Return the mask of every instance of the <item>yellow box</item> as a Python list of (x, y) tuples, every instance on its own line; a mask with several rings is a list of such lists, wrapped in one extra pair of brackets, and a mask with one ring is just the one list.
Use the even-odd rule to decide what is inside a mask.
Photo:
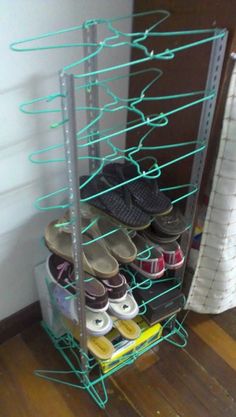
[[(132, 341), (124, 339), (115, 346), (115, 351), (110, 359), (104, 361), (100, 360), (99, 361), (100, 366), (103, 373), (107, 373), (108, 372), (115, 367), (116, 367), (128, 360), (134, 352), (138, 354), (142, 351), (142, 349), (147, 347), (153, 343), (161, 337), (162, 333), (162, 327), (160, 323), (157, 323), (152, 326), (150, 326), (143, 320), (141, 316), (137, 316), (134, 320), (140, 327), (142, 331), (139, 337)], [(112, 341), (117, 338), (118, 334), (117, 330), (113, 329), (106, 337), (107, 337)]]

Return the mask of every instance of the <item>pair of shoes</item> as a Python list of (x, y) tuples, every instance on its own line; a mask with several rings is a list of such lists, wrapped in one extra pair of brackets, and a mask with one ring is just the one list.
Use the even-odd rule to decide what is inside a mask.
[[(81, 188), (81, 197), (84, 199), (89, 198), (89, 203), (101, 212), (105, 213), (110, 216), (112, 220), (128, 228), (132, 229), (141, 230), (149, 226), (153, 215), (160, 215), (168, 213), (172, 210), (171, 200), (160, 191), (156, 180), (150, 180), (143, 178), (137, 178), (139, 174), (135, 165), (128, 163), (112, 163), (107, 165), (103, 169), (103, 173), (91, 179), (89, 176), (83, 176), (80, 178)], [(119, 187), (122, 182), (126, 182), (125, 186)], [(102, 193), (96, 197), (92, 196)], [(111, 187), (115, 187), (114, 189), (110, 190)]]
[[(118, 228), (116, 224), (110, 220), (107, 215), (100, 216), (96, 218), (89, 204), (83, 204), (81, 209), (82, 227), (87, 229), (87, 233), (94, 239), (99, 238), (98, 241), (105, 247), (118, 262), (124, 264), (132, 262), (135, 258), (137, 254), (136, 248), (129, 236), (124, 229)], [(60, 230), (71, 234), (72, 228), (72, 224), (71, 226), (69, 211), (67, 210), (62, 218), (57, 221), (62, 224)], [(63, 228), (63, 222), (66, 225)]]
[[(115, 351), (114, 347), (111, 341), (107, 337), (103, 336), (95, 336), (89, 335), (87, 338), (87, 346), (89, 350), (97, 359), (102, 360), (106, 360), (110, 359)], [(141, 333), (141, 329), (135, 321), (131, 320), (122, 321), (120, 320), (114, 320), (113, 324), (123, 338), (130, 340), (134, 340), (138, 338)], [(80, 336), (79, 325), (71, 320), (63, 316), (62, 318), (62, 322), (68, 334), (68, 332), (78, 341), (80, 341)]]
[[(129, 288), (126, 280), (122, 273), (108, 280), (100, 281), (93, 277), (87, 276), (85, 280), (86, 326), (89, 333), (95, 336), (104, 335), (110, 331), (117, 319), (124, 320), (130, 320), (136, 316), (139, 310), (136, 302), (131, 293), (127, 293)], [(49, 281), (49, 289), (52, 296), (52, 300), (64, 316), (73, 321), (78, 322), (78, 316), (76, 298), (76, 284), (73, 271), (73, 265), (56, 255), (53, 254), (48, 257), (46, 265)], [(106, 313), (107, 309), (111, 315), (117, 317), (113, 321), (110, 316)]]
[[(119, 263), (127, 263), (131, 262), (136, 258), (137, 252), (136, 248), (129, 236), (121, 228), (112, 233), (110, 231), (117, 229), (116, 225), (104, 216), (92, 222), (92, 214), (87, 207), (82, 214), (82, 228), (87, 229), (83, 236), (83, 269), (88, 273), (102, 279), (108, 279), (115, 276), (119, 273)], [(46, 245), (50, 251), (70, 262), (73, 263), (73, 257), (71, 233), (70, 221), (68, 212), (67, 211), (61, 219), (51, 222), (47, 227), (45, 231), (45, 241)], [(97, 239), (93, 243), (92, 239)], [(104, 234), (105, 238), (101, 238)]]
[(144, 237), (137, 233), (132, 239), (137, 249), (138, 256), (129, 266), (133, 269), (137, 271), (145, 277), (149, 279), (157, 279), (163, 276), (165, 272), (165, 264), (164, 257), (162, 253), (159, 249), (160, 248), (152, 247), (150, 244)]
[(151, 242), (147, 241), (142, 235), (136, 234), (133, 238), (133, 243), (137, 246), (138, 256), (135, 261), (130, 264), (131, 268), (137, 271), (143, 276), (149, 279), (157, 279), (162, 277), (167, 269), (171, 269), (171, 270), (180, 268), (184, 262), (184, 256), (182, 251), (179, 245), (176, 241), (156, 246), (153, 247)]
[(164, 214), (160, 216), (156, 216), (149, 227), (142, 232), (143, 235), (151, 241), (157, 244), (170, 243), (176, 241), (180, 236), (180, 235), (184, 233), (188, 226), (186, 222), (184, 217), (181, 212), (177, 207), (174, 207), (170, 213)]

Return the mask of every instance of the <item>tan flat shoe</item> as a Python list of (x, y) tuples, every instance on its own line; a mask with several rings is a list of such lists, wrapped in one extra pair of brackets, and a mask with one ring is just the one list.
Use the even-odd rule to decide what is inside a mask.
[[(118, 225), (111, 221), (109, 217), (102, 215), (104, 216), (99, 216), (95, 224), (94, 224), (88, 229), (88, 233), (94, 238), (104, 235), (110, 232), (114, 229), (119, 229), (114, 232), (108, 235), (101, 239), (99, 239), (99, 243), (104, 245), (109, 251), (118, 261), (120, 263), (130, 263), (135, 259), (137, 255), (137, 251), (136, 247), (127, 233), (123, 230)], [(85, 204), (82, 213), (82, 229), (89, 225), (96, 216), (93, 214), (92, 216), (92, 211), (88, 205), (89, 204)], [(58, 221), (58, 224), (61, 225), (61, 230), (67, 233), (71, 233), (72, 227), (70, 223), (70, 214), (68, 209)]]
[[(113, 276), (117, 274), (119, 270), (119, 266), (116, 260), (108, 251), (105, 247), (98, 242), (94, 242), (83, 246), (83, 269), (90, 274), (104, 279), (108, 279)], [(74, 263), (73, 262), (72, 244), (71, 235), (60, 230), (60, 228), (54, 226), (58, 225), (58, 221), (52, 221), (47, 227), (45, 231), (45, 240), (46, 244), (50, 251), (70, 262)], [(83, 242), (89, 242), (92, 238), (87, 234), (83, 234)]]

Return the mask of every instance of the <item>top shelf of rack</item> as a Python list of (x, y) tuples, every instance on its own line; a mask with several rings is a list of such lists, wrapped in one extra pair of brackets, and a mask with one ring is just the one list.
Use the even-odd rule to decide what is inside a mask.
[[(81, 54), (81, 58), (63, 67), (64, 72), (73, 73), (75, 78), (81, 78), (91, 76), (95, 76), (112, 71), (150, 61), (171, 60), (180, 52), (193, 47), (214, 41), (216, 39), (223, 38), (226, 34), (225, 29), (204, 29), (173, 31), (158, 31), (159, 26), (170, 16), (170, 12), (163, 10), (153, 10), (147, 12), (107, 19), (94, 19), (85, 21), (83, 24), (69, 28), (43, 34), (14, 42), (10, 46), (11, 49), (18, 52), (52, 50), (66, 48), (87, 48), (87, 55)], [(79, 66), (99, 54), (104, 50), (114, 50), (123, 47), (136, 48), (141, 54), (139, 59), (132, 60), (115, 65), (97, 69), (93, 71), (80, 71), (76, 73)], [(125, 20), (138, 18), (152, 15), (155, 21), (152, 25), (139, 32), (126, 32), (116, 27), (120, 23)], [(174, 46), (166, 47), (159, 51), (151, 46), (151, 48), (146, 44), (148, 39), (168, 38), (179, 37), (184, 39), (183, 43)], [(89, 36), (91, 32), (97, 33), (102, 27), (101, 36)], [(45, 40), (49, 38), (54, 42), (50, 44), (44, 44)], [(74, 42), (73, 37), (75, 33), (80, 42)], [(87, 36), (82, 37), (82, 33), (87, 33)], [(61, 42), (62, 36), (64, 41)], [(189, 39), (186, 43), (186, 38)], [(68, 37), (67, 41), (64, 40)]]

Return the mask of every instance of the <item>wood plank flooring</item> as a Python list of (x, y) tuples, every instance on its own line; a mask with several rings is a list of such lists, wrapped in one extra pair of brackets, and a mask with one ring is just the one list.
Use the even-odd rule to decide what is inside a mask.
[[(34, 376), (33, 371), (37, 369), (68, 369), (63, 359), (54, 348), (44, 331), (38, 323), (27, 329), (22, 333), (0, 345), (0, 417), (90, 417), (94, 416), (101, 417), (208, 417), (236, 417), (236, 309), (217, 316), (206, 316), (190, 313), (186, 322), (186, 326), (189, 333), (189, 343), (185, 349), (179, 349), (167, 343), (162, 343), (159, 349), (152, 350), (139, 359), (135, 364), (124, 369), (107, 381), (109, 400), (105, 410), (100, 410), (85, 391), (56, 383), (48, 382), (38, 377)], [(73, 382), (73, 376), (68, 378)]]

